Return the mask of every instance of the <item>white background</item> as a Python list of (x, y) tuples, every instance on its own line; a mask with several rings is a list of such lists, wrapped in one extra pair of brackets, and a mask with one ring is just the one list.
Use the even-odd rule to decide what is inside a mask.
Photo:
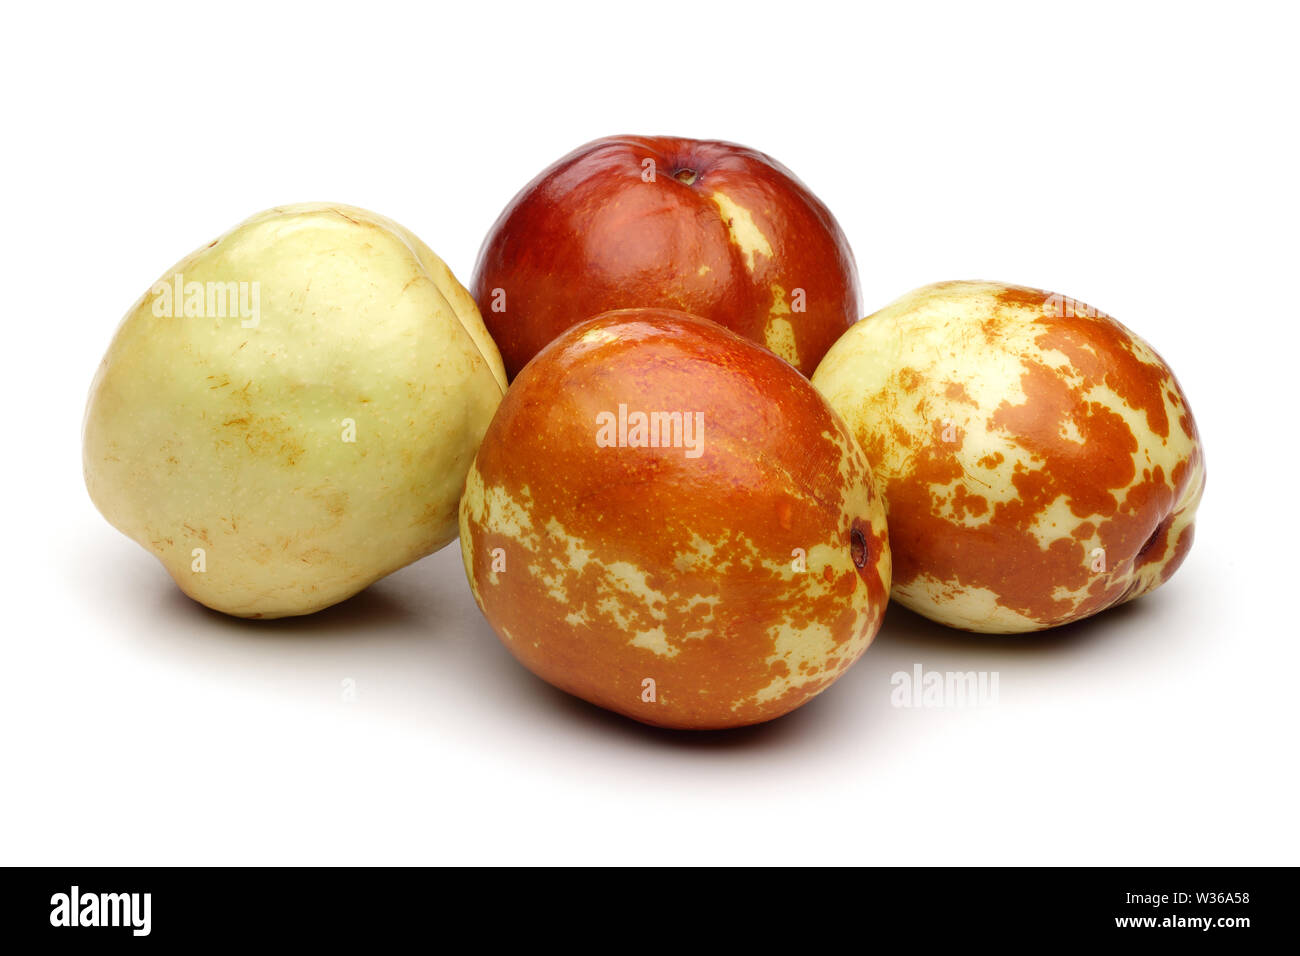
[[(48, 864), (441, 862), (1300, 863), (1297, 829), (1297, 322), (1297, 21), (1284, 7), (1084, 3), (1071, 13), (1020, 6), (796, 4), (386, 5), (165, 4), (150, 8), (24, 6), (7, 10), (2, 73), (5, 286), (3, 664), (0, 704), (0, 862)], [(1191, 557), (1169, 585), (1136, 603), (1060, 632), (1011, 639), (963, 636), (893, 608), (872, 649), (838, 684), (802, 710), (761, 728), (706, 736), (653, 731), (560, 695), (516, 665), (474, 608), (454, 544), (336, 608), (305, 619), (259, 624), (226, 619), (184, 599), (154, 559), (99, 518), (81, 482), (80, 425), (88, 383), (122, 313), (172, 263), (255, 211), (281, 203), (330, 199), (374, 209), (412, 228), (467, 282), (480, 240), (505, 202), (541, 168), (581, 142), (617, 132), (732, 139), (772, 153), (834, 209), (857, 254), (867, 312), (928, 281), (979, 277), (1045, 287), (1104, 308), (1151, 341), (1180, 375), (1208, 447), (1209, 481)], [(891, 708), (889, 676), (918, 662), (937, 670), (998, 670), (1000, 703), (980, 711)]]

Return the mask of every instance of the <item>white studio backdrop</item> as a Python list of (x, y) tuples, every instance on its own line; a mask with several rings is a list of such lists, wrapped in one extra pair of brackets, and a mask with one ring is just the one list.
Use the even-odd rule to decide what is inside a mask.
[[(1296, 864), (1296, 545), (1297, 222), (1296, 13), (1290, 6), (1093, 3), (1067, 10), (1038, 4), (400, 5), (30, 5), (7, 11), (3, 79), (6, 285), (4, 647), (0, 719), (0, 864), (555, 862)], [(670, 734), (641, 727), (553, 691), (515, 664), (474, 607), (454, 544), (329, 612), (268, 626), (225, 619), (183, 598), (155, 560), (98, 516), (81, 482), (80, 422), (92, 374), (124, 311), (173, 262), (257, 210), (283, 203), (327, 199), (371, 208), (414, 230), (467, 282), (478, 246), (500, 209), (538, 170), (582, 142), (620, 132), (735, 140), (770, 153), (794, 170), (834, 211), (855, 249), (867, 312), (928, 281), (979, 277), (1049, 288), (1105, 309), (1157, 346), (1188, 392), (1208, 453), (1208, 485), (1190, 558), (1169, 584), (1143, 600), (1058, 633), (997, 639), (949, 632), (894, 607), (865, 658), (814, 703), (769, 725), (728, 734)], [(894, 707), (891, 675), (924, 669), (998, 672), (997, 703), (975, 709)]]

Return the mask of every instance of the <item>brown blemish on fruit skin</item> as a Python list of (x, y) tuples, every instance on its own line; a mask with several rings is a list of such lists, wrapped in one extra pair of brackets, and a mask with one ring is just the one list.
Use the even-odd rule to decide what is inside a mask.
[(1037, 341), (1042, 348), (1059, 350), (1069, 358), (1073, 370), (1091, 384), (1102, 383), (1124, 398), (1128, 405), (1145, 413), (1148, 426), (1154, 434), (1162, 438), (1169, 437), (1169, 424), (1164, 402), (1164, 393), (1169, 377), (1167, 368), (1148, 364), (1134, 354), (1131, 333), (1113, 320), (1106, 318), (1056, 318)]
[(988, 502), (986, 498), (975, 494), (971, 494), (964, 485), (957, 485), (953, 493), (952, 506), (955, 517), (960, 518), (967, 514), (978, 517), (988, 512)]
[[(512, 386), (484, 439), (462, 507), (462, 543), (476, 600), (507, 647), (528, 668), (563, 690), (643, 722), (681, 728), (733, 727), (764, 721), (792, 710), (826, 687), (861, 654), (880, 625), (889, 587), (889, 550), (882, 509), (872, 489), (869, 467), (840, 419), (790, 366), (716, 325), (659, 310), (632, 310), (576, 326), (541, 353)], [(611, 448), (595, 446), (596, 415), (624, 403), (633, 409), (703, 411), (703, 455), (689, 460), (680, 448)], [(777, 628), (826, 635), (816, 654), (783, 656)], [(640, 680), (651, 675), (662, 692), (656, 705), (641, 702)], [(858, 569), (850, 558), (855, 528), (865, 542), (866, 564)], [(492, 574), (492, 552), (499, 547), (506, 554), (507, 573)], [(807, 553), (807, 572), (790, 570), (794, 549)], [(844, 502), (859, 502), (861, 511), (846, 513)], [(660, 631), (659, 640), (633, 640)]]
[(964, 385), (959, 382), (948, 382), (945, 388), (945, 393), (946, 397), (952, 400), (961, 402), (972, 405), (978, 404), (971, 398)]
[(283, 421), (280, 416), (257, 416), (246, 412), (221, 421), (222, 432), (217, 441), (218, 445), (227, 447), (236, 442), (242, 443), (252, 456), (278, 459), (286, 468), (298, 465), (307, 450), (298, 429)]
[[(876, 315), (863, 320), (862, 351), (869, 356), (875, 334), (890, 342), (908, 334), (905, 324), (913, 314), (931, 337), (910, 339), (944, 352), (970, 332), (956, 316), (969, 315), (989, 354), (1013, 354), (1018, 363), (1017, 389), (1005, 388), (1006, 397), (974, 408), (967, 423), (977, 439), (967, 452), (968, 434), (960, 429), (955, 444), (938, 441), (933, 418), (909, 411), (911, 395), (929, 392), (957, 402), (950, 362), (928, 366), (922, 348), (914, 346), (898, 359), (910, 366), (897, 377), (898, 392), (874, 391), (889, 372), (873, 365), (866, 390), (845, 389), (845, 365), (815, 377), (819, 387), (841, 390), (838, 402), (874, 465), (887, 505), (895, 568), (895, 596), (914, 609), (950, 624), (982, 630), (1033, 630), (1084, 617), (1158, 586), (1184, 558), (1192, 540), (1190, 522), (1204, 479), (1198, 435), (1173, 374), (1146, 344), (1105, 314), (1049, 315), (1043, 310), (1050, 292), (978, 283), (956, 283), (922, 289), (878, 314), (886, 324), (870, 330)], [(995, 627), (953, 609), (951, 618), (942, 616), (973, 593), (988, 594), (1005, 614)], [(997, 474), (986, 519), (971, 507), (980, 471)], [(982, 450), (993, 442), (1016, 449), (1008, 470), (1003, 455)], [(1091, 559), (1095, 548), (1103, 548), (1106, 571), (1094, 572)], [(900, 454), (899, 432), (913, 436), (913, 445)], [(969, 374), (982, 372), (977, 355)]]

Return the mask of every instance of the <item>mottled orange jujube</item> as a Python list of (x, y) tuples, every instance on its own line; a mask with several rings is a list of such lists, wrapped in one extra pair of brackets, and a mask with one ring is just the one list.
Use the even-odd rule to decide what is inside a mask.
[(887, 508), (896, 564), (893, 597), (908, 607), (945, 624), (982, 632), (1026, 632), (1079, 620), (1152, 590), (1173, 576), (1190, 549), (1206, 473), (1199, 435), (1184, 393), (1170, 368), (1146, 342), (1104, 312), (1044, 290), (986, 282), (948, 282), (920, 288), (862, 321), (829, 352), (812, 380), (849, 424), (870, 458)]
[[(807, 380), (774, 355), (712, 322), (676, 312), (640, 309), (609, 313), (570, 329), (541, 353), (514, 382), (489, 429), (470, 474), (461, 508), (461, 541), (468, 578), (480, 608), (510, 651), (533, 672), (565, 691), (645, 723), (676, 728), (722, 728), (758, 723), (791, 711), (824, 689), (859, 657), (879, 628), (889, 590), (891, 566), (882, 505), (873, 488), (869, 465), (847, 428)], [(621, 414), (632, 421), (636, 412), (680, 413), (698, 423), (694, 447), (665, 429), (657, 448), (640, 445), (633, 427), (623, 436), (600, 431)]]

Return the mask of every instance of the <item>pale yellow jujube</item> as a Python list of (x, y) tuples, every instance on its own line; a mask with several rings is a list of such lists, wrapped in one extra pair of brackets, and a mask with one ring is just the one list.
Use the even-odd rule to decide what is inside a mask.
[(277, 208), (258, 214), (174, 266), (135, 304), (120, 326), (92, 384), (84, 428), (84, 475), (93, 502), (111, 523), (157, 556), (185, 593), (209, 607), (243, 617), (274, 617), (309, 613), (335, 603), (456, 538), (458, 500), (474, 454), (505, 389), (504, 368), (472, 299), (441, 260), (411, 232), (374, 213), (342, 205), (310, 204)]

